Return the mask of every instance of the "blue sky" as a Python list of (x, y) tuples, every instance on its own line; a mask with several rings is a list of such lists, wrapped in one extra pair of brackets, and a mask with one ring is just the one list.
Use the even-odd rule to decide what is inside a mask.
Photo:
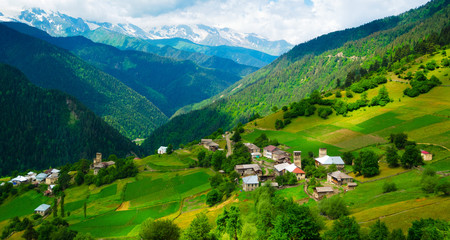
[(37, 7), (47, 10), (59, 11), (68, 15), (94, 21), (118, 23), (132, 23), (146, 29), (157, 26), (181, 24), (203, 24), (223, 28), (227, 27), (243, 33), (255, 33), (273, 40), (283, 39), (295, 44), (300, 43), (330, 32), (358, 26), (376, 19), (398, 14), (425, 4), (428, 0), (193, 0), (189, 1), (181, 0), (76, 0), (0, 0), (0, 11), (6, 15), (13, 15), (26, 8)]

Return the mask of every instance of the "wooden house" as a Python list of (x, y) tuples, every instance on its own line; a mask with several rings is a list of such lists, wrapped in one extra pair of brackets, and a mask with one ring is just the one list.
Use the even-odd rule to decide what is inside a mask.
[(340, 171), (334, 171), (336, 172), (328, 173), (327, 176), (327, 181), (330, 183), (332, 183), (339, 186), (347, 184), (351, 182), (353, 182), (353, 177), (350, 176)]
[(314, 190), (313, 194), (314, 198), (318, 199), (322, 199), (325, 196), (330, 195), (334, 193), (334, 191), (332, 187), (316, 187)]

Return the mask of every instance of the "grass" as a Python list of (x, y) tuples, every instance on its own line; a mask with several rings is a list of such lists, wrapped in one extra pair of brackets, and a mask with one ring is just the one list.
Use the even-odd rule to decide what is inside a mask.
[(4, 203), (0, 206), (0, 221), (6, 220), (12, 218), (16, 216), (20, 217), (32, 214), (34, 213), (34, 209), (43, 203), (48, 204), (52, 204), (52, 199), (46, 197), (42, 194), (37, 192), (33, 190), (30, 190), (17, 198), (9, 200)]
[(180, 203), (176, 202), (166, 204), (154, 206), (148, 208), (142, 209), (123, 211), (115, 211), (104, 214), (105, 215), (96, 216), (87, 220), (70, 226), (71, 229), (82, 232), (88, 232), (97, 238), (110, 237), (127, 236), (129, 232), (148, 218), (156, 219), (170, 214), (177, 211)]
[(286, 198), (290, 198), (296, 201), (307, 198), (309, 198), (309, 196), (305, 193), (303, 189), (303, 185), (299, 185), (294, 187), (282, 189), (275, 192), (276, 195), (280, 195)]

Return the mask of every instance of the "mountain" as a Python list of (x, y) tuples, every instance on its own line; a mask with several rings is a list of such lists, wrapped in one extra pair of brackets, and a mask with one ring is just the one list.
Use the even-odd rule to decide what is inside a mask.
[(256, 50), (278, 56), (290, 50), (294, 46), (284, 40), (274, 41), (270, 41), (263, 37), (253, 33), (248, 34), (236, 32), (228, 28), (217, 28), (199, 24), (195, 25), (179, 25), (156, 27), (152, 28), (149, 32), (150, 34), (149, 39), (162, 39), (179, 38), (186, 39), (199, 44), (211, 46), (219, 46), (224, 45), (242, 47)]
[[(131, 37), (123, 34), (102, 28), (97, 29), (84, 33), (84, 36), (94, 41), (103, 43), (123, 49), (143, 51), (157, 54), (161, 56), (169, 57), (181, 60), (191, 60), (202, 66), (207, 67), (208, 62), (226, 62), (225, 59), (228, 59), (240, 64), (257, 68), (260, 68), (272, 62), (276, 57), (265, 53), (240, 47), (224, 46), (209, 46), (197, 44), (185, 39), (178, 38), (154, 40)], [(214, 68), (219, 68), (222, 64), (216, 64)], [(232, 63), (225, 63), (229, 65)]]
[(75, 97), (127, 137), (132, 138), (145, 136), (157, 127), (166, 122), (168, 118), (153, 104), (145, 98), (112, 76), (101, 71), (65, 50), (41, 40), (18, 32), (0, 24), (0, 61), (18, 68), (25, 74), (30, 81), (39, 86), (49, 89), (58, 89)]
[[(157, 44), (160, 49), (166, 46), (172, 46), (176, 48), (183, 47), (181, 50), (194, 51), (199, 50), (199, 53), (203, 53), (209, 56), (218, 54), (216, 56), (230, 59), (241, 64), (257, 67), (261, 67), (267, 65), (277, 57), (260, 51), (239, 47), (241, 45), (232, 45), (226, 46), (222, 44), (217, 44), (210, 46), (203, 45), (186, 40), (184, 41), (192, 46), (187, 47), (179, 44), (175, 46), (167, 44), (161, 45), (162, 41), (158, 41), (154, 43), (151, 40), (155, 38), (161, 40), (159, 36), (154, 36), (135, 25), (131, 24), (121, 24), (101, 23), (84, 20), (80, 18), (75, 18), (58, 12), (46, 11), (36, 8), (32, 8), (21, 12), (20, 16), (10, 16), (0, 17), (0, 20), (7, 21), (17, 21), (22, 22), (45, 31), (51, 35), (61, 37), (82, 35), (87, 37), (92, 36), (100, 37), (99, 35), (109, 32), (117, 33), (120, 35), (146, 40), (154, 45)], [(266, 40), (267, 44), (270, 45), (272, 42)], [(169, 39), (167, 39), (168, 43), (174, 43)], [(293, 46), (289, 46), (284, 52), (285, 52)], [(268, 46), (268, 49), (272, 49), (273, 46)], [(113, 45), (122, 49), (121, 46)], [(223, 45), (219, 47), (213, 47), (218, 45)], [(107, 40), (114, 42), (114, 39)], [(264, 42), (262, 39), (258, 42)], [(164, 53), (160, 56), (166, 56)], [(96, 41), (93, 37), (91, 40)], [(182, 59), (185, 60), (193, 60), (191, 59)], [(237, 32), (235, 35), (239, 35)]]
[(97, 151), (107, 156), (114, 154), (122, 157), (132, 153), (140, 154), (140, 148), (126, 138), (73, 97), (58, 90), (46, 90), (36, 86), (29, 81), (24, 74), (17, 69), (8, 65), (0, 64), (0, 104), (2, 111), (0, 111), (0, 125), (2, 129), (0, 140), (0, 175), (4, 176), (15, 170), (24, 171), (28, 169), (45, 169), (51, 166), (60, 166), (70, 162), (77, 161), (82, 158), (91, 159)]
[[(173, 117), (172, 121), (182, 122), (196, 115), (202, 115), (198, 111), (214, 112), (217, 116), (228, 120), (220, 127), (228, 129), (240, 122), (245, 122), (255, 114), (266, 115), (275, 107), (281, 107), (309, 96), (313, 90), (326, 91), (339, 86), (343, 88), (356, 81), (387, 70), (397, 69), (412, 58), (409, 54), (425, 54), (429, 50), (449, 43), (448, 31), (449, 15), (450, 9), (448, 0), (434, 0), (419, 8), (411, 10), (403, 14), (374, 21), (356, 28), (330, 33), (296, 46), (289, 52), (281, 56), (271, 64), (237, 82), (218, 95), (193, 106), (188, 106), (178, 112), (178, 116)], [(180, 138), (192, 129), (178, 128), (170, 123), (154, 131), (155, 135), (151, 135), (143, 145), (149, 149), (153, 149), (157, 144), (169, 142), (176, 144), (191, 141), (196, 138)], [(195, 134), (197, 138), (211, 134), (215, 130), (206, 127)], [(156, 134), (161, 132), (170, 133), (173, 138), (159, 138)], [(196, 119), (207, 127), (209, 119)], [(429, 37), (431, 42), (427, 42)], [(192, 113), (183, 114), (192, 111)]]

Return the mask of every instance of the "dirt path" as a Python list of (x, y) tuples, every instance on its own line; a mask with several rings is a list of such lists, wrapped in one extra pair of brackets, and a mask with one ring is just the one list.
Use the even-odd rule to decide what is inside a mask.
[(208, 210), (209, 212), (214, 211), (218, 209), (222, 208), (227, 205), (234, 202), (239, 202), (239, 199), (237, 199), (237, 195), (235, 195), (231, 197), (230, 198), (223, 202), (218, 205), (208, 208)]
[(310, 195), (307, 189), (307, 185), (305, 182), (303, 189), (304, 191), (310, 198), (316, 200), (314, 201), (319, 201), (316, 199), (311, 195)]
[(127, 202), (122, 202), (116, 210), (117, 211), (124, 211), (129, 210), (130, 202), (131, 201), (125, 201)]
[(226, 136), (227, 148), (227, 152), (226, 157), (228, 158), (232, 153), (231, 141), (229, 137), (230, 134), (227, 134)]
[(443, 148), (447, 150), (448, 151), (450, 151), (450, 149), (444, 146), (439, 144), (429, 143), (416, 143), (419, 145), (420, 144), (425, 145), (429, 145), (438, 146)]

